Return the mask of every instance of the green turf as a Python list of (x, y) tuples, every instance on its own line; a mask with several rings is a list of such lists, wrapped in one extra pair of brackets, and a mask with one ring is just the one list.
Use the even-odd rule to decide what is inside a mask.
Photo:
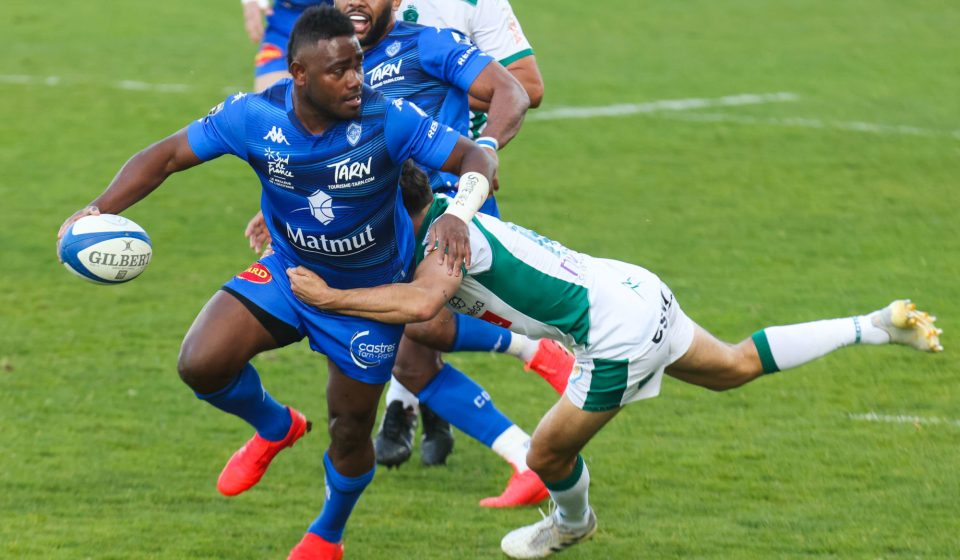
[[(601, 529), (592, 542), (563, 553), (563, 558), (948, 558), (960, 555), (960, 423), (960, 367), (953, 335), (960, 327), (960, 141), (959, 6), (946, 0), (605, 2), (518, 0), (514, 7), (537, 51), (546, 86), (545, 108), (790, 91), (795, 102), (582, 120), (529, 122), (501, 157), (504, 215), (588, 253), (636, 262), (662, 274), (690, 316), (725, 339), (741, 339), (760, 326), (865, 312), (907, 295), (940, 314), (946, 354), (927, 357), (898, 347), (846, 350), (805, 368), (766, 378), (733, 393), (714, 394), (668, 379), (660, 398), (630, 407), (585, 450)], [(156, 258), (141, 280), (117, 287), (96, 287), (70, 276), (54, 259), (54, 235), (62, 219), (97, 195), (129, 155), (203, 114), (231, 88), (249, 84), (253, 46), (245, 41), (237, 2), (12, 2), (4, 3), (0, 96), (2, 196), (0, 322), (0, 558), (283, 558), (318, 511), (322, 498), (321, 454), (329, 439), (321, 428), (279, 459), (258, 489), (230, 501), (217, 495), (213, 483), (224, 461), (251, 433), (244, 424), (196, 401), (174, 372), (179, 342), (198, 310), (220, 284), (252, 261), (239, 233), (258, 203), (258, 186), (240, 161), (224, 159), (176, 177), (126, 214), (148, 228)], [(381, 470), (350, 520), (348, 558), (497, 558), (503, 533), (540, 518), (535, 508), (488, 512), (476, 500), (499, 492), (509, 472), (489, 451), (460, 434), (448, 468)], [(554, 399), (547, 387), (508, 358), (476, 355), (451, 358), (487, 386), (499, 407), (529, 431)], [(265, 355), (256, 361), (272, 393), (320, 421), (324, 415), (325, 363), (303, 346)], [(942, 424), (857, 422), (849, 415), (871, 412), (952, 420)], [(188, 85), (183, 94), (122, 90), (111, 85), (119, 80)], [(920, 127), (924, 134), (876, 133), (842, 129), (853, 122)], [(12, 75), (61, 78), (58, 86), (11, 84)]]

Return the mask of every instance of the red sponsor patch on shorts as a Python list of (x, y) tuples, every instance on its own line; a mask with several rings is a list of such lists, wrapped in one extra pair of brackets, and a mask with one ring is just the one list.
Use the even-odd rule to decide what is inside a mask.
[(255, 55), (255, 65), (260, 66), (277, 59), (283, 57), (283, 52), (281, 48), (273, 44), (265, 43)]
[(246, 270), (238, 275), (237, 278), (259, 284), (264, 284), (269, 283), (272, 279), (272, 275), (266, 267), (259, 263), (255, 263)]
[(506, 328), (509, 328), (512, 324), (512, 322), (496, 314), (489, 311), (485, 311), (479, 318), (492, 324)]

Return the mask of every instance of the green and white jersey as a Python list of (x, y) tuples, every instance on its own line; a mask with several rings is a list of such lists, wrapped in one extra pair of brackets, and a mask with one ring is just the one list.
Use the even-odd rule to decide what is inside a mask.
[[(403, 0), (396, 14), (399, 20), (430, 26), (456, 29), (465, 34), (482, 51), (497, 60), (501, 65), (506, 66), (517, 60), (534, 54), (531, 45), (525, 36), (508, 0)], [(470, 138), (477, 138), (486, 122), (486, 113), (471, 113), (471, 125)]]
[(456, 29), (467, 35), (478, 48), (505, 66), (519, 59), (533, 54), (532, 47), (526, 38), (509, 2), (505, 0), (403, 0), (397, 13), (397, 19), (428, 26)]
[[(577, 362), (565, 393), (572, 403), (585, 410), (604, 411), (659, 394), (664, 369), (687, 352), (694, 335), (694, 323), (684, 314), (669, 288), (653, 273), (641, 267), (613, 260), (596, 258), (572, 250), (533, 231), (478, 213), (469, 225), (471, 262), (458, 291), (447, 303), (454, 311), (480, 318), (534, 338), (553, 338), (573, 348)], [(423, 243), (427, 229), (446, 209), (449, 199), (437, 195), (418, 233), (416, 261), (422, 261), (425, 250)]]
[[(573, 347), (589, 345), (597, 331), (595, 311), (598, 298), (590, 291), (597, 286), (597, 269), (604, 270), (603, 261), (572, 250), (533, 231), (483, 214), (477, 214), (470, 224), (471, 264), (457, 293), (447, 304), (455, 311), (477, 317), (535, 338), (553, 338)], [(446, 209), (449, 199), (437, 195), (423, 224), (432, 224)], [(423, 242), (426, 228), (422, 227), (418, 237), (417, 262), (422, 260), (424, 252)]]

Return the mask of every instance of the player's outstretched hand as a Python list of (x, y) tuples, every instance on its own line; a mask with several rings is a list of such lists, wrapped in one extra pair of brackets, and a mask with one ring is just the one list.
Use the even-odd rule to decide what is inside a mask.
[(245, 0), (242, 4), (246, 32), (253, 43), (259, 43), (262, 39), (264, 35), (264, 16), (269, 16), (273, 14), (273, 9), (268, 2), (262, 2), (258, 0)]
[(261, 210), (251, 218), (246, 227), (244, 233), (245, 237), (248, 238), (250, 248), (258, 254), (263, 253), (263, 256), (267, 256), (267, 250), (269, 250), (272, 240), (269, 231), (266, 226), (265, 220)]
[(287, 272), (291, 288), (295, 295), (306, 304), (322, 309), (327, 309), (332, 302), (333, 291), (328, 285), (319, 275), (301, 266), (287, 268)]
[(441, 265), (446, 263), (448, 275), (459, 276), (462, 267), (470, 268), (471, 254), (469, 240), (469, 231), (466, 224), (462, 219), (450, 214), (445, 214), (435, 221), (428, 233), (426, 240), (426, 246), (440, 251), (440, 257), (437, 262)]
[(86, 216), (93, 215), (100, 215), (100, 210), (95, 206), (87, 206), (76, 212), (64, 221), (59, 230), (57, 236), (56, 252), (58, 260), (60, 260), (60, 242), (67, 230), (73, 223)]

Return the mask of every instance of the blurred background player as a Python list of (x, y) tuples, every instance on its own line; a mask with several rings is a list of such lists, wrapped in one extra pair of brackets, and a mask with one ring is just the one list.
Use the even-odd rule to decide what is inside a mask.
[(287, 66), (287, 48), (290, 34), (296, 21), (306, 8), (315, 5), (333, 5), (332, 0), (282, 0), (275, 2), (268, 0), (241, 0), (242, 4), (245, 29), (252, 42), (259, 44), (259, 48), (255, 56), (255, 73), (254, 88), (256, 92), (262, 91), (282, 78), (289, 77)]
[[(442, 28), (452, 28), (463, 32), (480, 50), (494, 58), (516, 78), (528, 95), (531, 109), (538, 107), (542, 102), (544, 86), (532, 46), (525, 36), (508, 0), (401, 0), (397, 6), (397, 19), (407, 22)], [(421, 454), (427, 464), (442, 464), (453, 448), (453, 434), (447, 421), (436, 415), (427, 407), (420, 407), (416, 396), (394, 377), (388, 386), (385, 409), (380, 429), (375, 439), (378, 461), (382, 464), (401, 463), (409, 457), (416, 425), (416, 412), (419, 406), (423, 422), (423, 438)], [(463, 315), (458, 314), (452, 319), (458, 322), (457, 338), (452, 345), (453, 350), (484, 350), (481, 339), (470, 333), (470, 321), (465, 321)], [(471, 96), (470, 137), (476, 139), (480, 138), (487, 121), (488, 104)], [(450, 195), (456, 189), (448, 185), (436, 185), (437, 191)], [(523, 348), (521, 358), (528, 364), (534, 359), (529, 349)], [(416, 376), (416, 370), (409, 367), (403, 373)], [(540, 359), (531, 363), (539, 367)], [(477, 344), (471, 347), (471, 337)], [(489, 207), (483, 210), (491, 214)], [(550, 359), (544, 354), (543, 361)]]

